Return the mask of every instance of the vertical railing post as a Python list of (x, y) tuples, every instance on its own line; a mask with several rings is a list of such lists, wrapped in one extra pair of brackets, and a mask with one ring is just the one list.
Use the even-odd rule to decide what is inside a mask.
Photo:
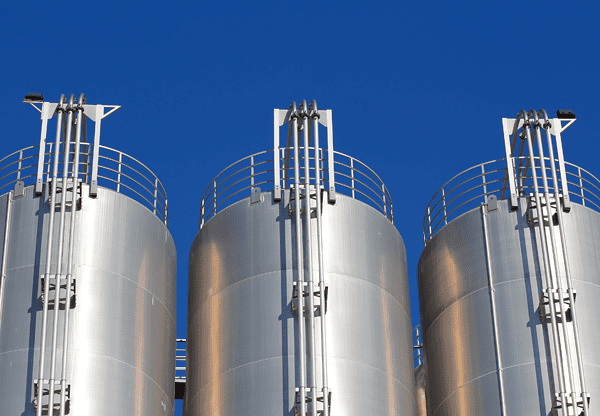
[(354, 170), (354, 160), (351, 156), (350, 158), (351, 182), (351, 188), (352, 198), (355, 199), (355, 189)]
[(46, 182), (49, 182), (51, 177), (51, 172), (52, 162), (53, 150), (52, 152), (53, 146), (54, 145), (51, 141), (51, 143), (49, 143), (48, 164), (48, 167), (46, 173)]
[(202, 198), (201, 203), (201, 208), (200, 223), (200, 227), (199, 227), (201, 230), (204, 224), (205, 206), (205, 200), (206, 199)]
[(485, 164), (481, 164), (481, 167), (483, 188), (484, 204), (486, 201), (487, 191), (487, 187), (485, 173)]
[(428, 239), (430, 239), (432, 234), (431, 217), (431, 209), (429, 205), (427, 208), (427, 210), (428, 226), (429, 234)]
[(213, 216), (217, 214), (217, 184), (215, 179), (213, 182), (213, 208), (214, 206), (213, 212)]
[(578, 171), (578, 175), (580, 191), (581, 201), (582, 199), (582, 205), (585, 206), (584, 190), (583, 185), (581, 169), (580, 167), (577, 167)]
[(253, 154), (250, 158), (250, 162), (251, 178), (251, 194), (252, 194), (255, 182), (254, 177), (255, 170), (254, 169), (254, 156)]
[(158, 179), (159, 178), (155, 177), (154, 186), (154, 202), (153, 204), (154, 210), (153, 212), (156, 216), (157, 208), (158, 188)]
[(117, 192), (120, 192), (121, 179), (122, 167), (122, 157), (123, 153), (119, 151), (118, 165), (117, 184)]
[(387, 211), (387, 205), (385, 189), (385, 186), (382, 182), (381, 187), (382, 195), (383, 209), (384, 215), (387, 219), (388, 218)]
[(443, 186), (441, 190), (442, 192), (442, 203), (444, 219), (444, 224), (447, 225), (448, 223), (447, 213), (445, 195), (445, 190)]
[[(164, 198), (164, 222), (166, 227), (168, 228), (168, 199), (166, 198)], [(165, 195), (166, 197), (166, 192)]]
[(20, 180), (21, 175), (22, 163), (23, 156), (23, 152), (21, 149), (19, 152), (19, 156), (17, 174), (17, 180)]

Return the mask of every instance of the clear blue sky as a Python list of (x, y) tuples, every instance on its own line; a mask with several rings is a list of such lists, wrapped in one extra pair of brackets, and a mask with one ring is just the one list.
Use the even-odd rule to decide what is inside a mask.
[(191, 243), (198, 230), (198, 214), (203, 191), (214, 176), (229, 163), (272, 146), (272, 108), (287, 108), (291, 100), (316, 99), (320, 107), (333, 109), (336, 149), (356, 157), (374, 169), (389, 187), (395, 206), (396, 225), (406, 243), (410, 278), (413, 325), (419, 322), (415, 269), (423, 246), (421, 225), (425, 208), (434, 192), (460, 170), (488, 160), (504, 157), (500, 117), (514, 117), (520, 108), (546, 108), (551, 114), (560, 108), (573, 109), (580, 120), (564, 134), (566, 159), (599, 175), (600, 81), (600, 2), (429, 1), (313, 2), (171, 2), (4, 2), (0, 8), (0, 156), (39, 141), (39, 114), (20, 101), (27, 92), (42, 92), (47, 100), (58, 101), (58, 95), (85, 92), (89, 103), (118, 104), (124, 107), (103, 122), (102, 142), (138, 158), (158, 175), (167, 190), (170, 204), (170, 229), (178, 249), (178, 336), (186, 336), (187, 259)]

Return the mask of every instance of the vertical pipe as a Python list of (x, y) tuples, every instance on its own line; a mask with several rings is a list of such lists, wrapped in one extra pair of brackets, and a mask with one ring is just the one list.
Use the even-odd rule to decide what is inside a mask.
[(10, 223), (12, 208), (13, 195), (13, 191), (10, 191), (8, 195), (5, 228), (3, 244), (2, 262), (2, 266), (0, 280), (0, 329), (1, 331), (3, 302), (4, 298), (6, 273), (7, 267), (7, 263), (8, 243), (10, 232)]
[[(53, 321), (51, 357), (49, 387), (50, 391), (49, 404), (49, 412), (53, 412), (54, 404), (54, 388), (55, 384), (58, 328), (58, 318), (60, 310), (60, 291), (62, 276), (62, 269), (63, 247), (65, 226), (66, 210), (66, 202), (68, 189), (69, 163), (69, 150), (72, 132), (74, 104), (74, 95), (71, 95), (67, 109), (68, 116), (67, 125), (67, 131), (63, 146), (63, 161), (62, 184), (60, 208), (60, 217), (58, 247), (57, 264), (57, 271), (55, 279), (55, 291)], [(51, 209), (54, 205), (55, 201), (51, 200)], [(46, 302), (51, 301), (47, 298)]]
[(565, 398), (565, 380), (563, 370), (562, 353), (558, 337), (559, 335), (554, 306), (554, 295), (546, 242), (544, 226), (543, 225), (543, 215), (538, 187), (532, 141), (529, 129), (531, 124), (526, 113), (523, 109), (522, 113), (525, 121), (524, 126), (528, 148), (530, 162), (532, 169), (532, 179), (534, 190), (534, 196), (536, 200), (536, 208), (538, 216), (538, 225), (542, 249), (542, 254), (544, 266), (544, 272), (546, 283), (546, 291), (548, 295), (548, 299), (551, 319), (551, 324), (553, 343), (557, 364), (556, 364), (559, 382), (559, 394), (561, 399), (563, 416), (568, 416), (567, 408)]
[(293, 112), (291, 118), (293, 118), (293, 131), (294, 171), (295, 193), (296, 210), (295, 208), (296, 246), (297, 268), (298, 279), (297, 281), (298, 293), (298, 321), (299, 355), (300, 401), (301, 416), (306, 416), (306, 362), (305, 339), (304, 304), (304, 267), (302, 237), (302, 227), (300, 214), (301, 206), (300, 192), (301, 194), (299, 168), (300, 170), (299, 155), (298, 126), (298, 117), (295, 103), (293, 103)]
[[(549, 122), (545, 110), (542, 110), (545, 116), (545, 126), (549, 150), (549, 154), (552, 165), (551, 169), (555, 194), (557, 198), (557, 211), (559, 231), (561, 239), (565, 270), (566, 274), (567, 286), (571, 308), (573, 328), (575, 340), (576, 353), (578, 362), (578, 366), (584, 412), (584, 416), (589, 416), (587, 400), (587, 392), (584, 374), (583, 362), (583, 358), (580, 346), (580, 340), (575, 309), (575, 301), (573, 291), (568, 254), (566, 247), (566, 239), (563, 224), (563, 215), (558, 197), (559, 193), (554, 154)], [(581, 171), (578, 167), (580, 180), (581, 182)], [(583, 186), (581, 186), (582, 198), (583, 203)]]
[(488, 272), (488, 281), (492, 312), (493, 329), (495, 346), (500, 390), (501, 406), (501, 415), (506, 416), (506, 407), (505, 390), (503, 376), (503, 368), (497, 320), (497, 310), (495, 296), (495, 292), (492, 268), (491, 259), (491, 253), (489, 243), (486, 207), (482, 203), (481, 208), (485, 244), (486, 260)]
[(69, 318), (71, 303), (71, 297), (70, 295), (73, 279), (72, 275), (73, 271), (73, 258), (75, 234), (75, 230), (77, 206), (77, 192), (79, 173), (79, 155), (81, 132), (81, 121), (83, 117), (83, 105), (85, 102), (85, 98), (82, 93), (79, 100), (77, 128), (75, 140), (75, 150), (73, 172), (72, 176), (73, 186), (73, 200), (72, 204), (68, 245), (67, 279), (66, 298), (64, 321), (63, 348), (61, 376), (60, 416), (65, 416), (65, 398), (66, 388), (67, 366), (68, 339), (69, 329)]
[[(559, 273), (559, 266), (557, 250), (553, 227), (553, 223), (550, 210), (550, 196), (546, 170), (545, 161), (540, 129), (540, 124), (537, 113), (532, 110), (531, 112), (535, 119), (534, 126), (539, 154), (545, 201), (547, 207), (549, 222), (548, 226), (549, 230), (551, 247), (556, 279), (557, 283), (559, 312), (561, 316), (561, 321), (563, 329), (563, 336), (566, 350), (568, 371), (571, 389), (571, 396), (574, 407), (577, 403), (575, 384), (574, 368), (572, 360), (571, 347), (566, 330), (566, 317), (563, 302), (563, 293), (562, 280)], [(559, 209), (558, 194), (556, 194), (557, 204), (557, 212)], [(540, 225), (544, 222), (540, 219)]]
[(43, 305), (40, 353), (38, 379), (37, 400), (37, 407), (36, 416), (42, 416), (42, 408), (43, 390), (46, 338), (47, 332), (48, 308), (49, 284), (51, 267), (52, 247), (54, 220), (54, 210), (52, 204), (54, 204), (56, 195), (56, 184), (58, 175), (59, 159), (59, 152), (61, 136), (63, 113), (65, 110), (63, 107), (65, 98), (62, 94), (57, 109), (58, 114), (57, 119), (55, 152), (53, 165), (52, 184), (53, 184), (50, 199), (51, 203), (49, 211), (49, 223), (46, 256), (45, 274), (43, 292), (44, 300)]
[(307, 105), (305, 100), (303, 100), (300, 109), (300, 116), (302, 117), (304, 148), (304, 185), (305, 199), (304, 207), (305, 229), (304, 238), (306, 254), (306, 269), (308, 292), (307, 317), (308, 325), (308, 340), (310, 363), (309, 386), (312, 398), (311, 405), (311, 416), (317, 416), (316, 360), (315, 339), (314, 312), (314, 296), (313, 277), (312, 254), (311, 206), (310, 175), (310, 154), (308, 130), (308, 118)]
[(322, 375), (324, 416), (329, 416), (328, 378), (327, 369), (327, 355), (326, 332), (325, 284), (324, 277), (323, 251), (322, 234), (321, 189), (321, 179), (320, 170), (322, 155), (321, 151), (321, 158), (317, 157), (320, 150), (319, 144), (318, 121), (318, 115), (315, 100), (311, 104), (313, 112), (313, 116), (315, 148), (315, 186), (317, 190), (316, 201), (317, 237), (318, 253), (319, 288), (320, 298), (320, 304), (319, 309), (321, 320), (321, 355)]

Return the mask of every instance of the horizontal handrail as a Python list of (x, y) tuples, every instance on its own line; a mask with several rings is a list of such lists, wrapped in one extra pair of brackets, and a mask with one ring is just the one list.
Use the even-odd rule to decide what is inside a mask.
[[(250, 196), (254, 187), (261, 185), (267, 186), (261, 191), (272, 191), (274, 187), (273, 162), (275, 158), (279, 160), (280, 176), (280, 189), (291, 188), (294, 184), (294, 177), (292, 173), (294, 168), (292, 148), (283, 147), (278, 149), (276, 156), (273, 150), (262, 151), (245, 157), (231, 164), (221, 171), (210, 183), (207, 187), (202, 198), (200, 218), (200, 229), (209, 220), (219, 212), (232, 204)], [(380, 177), (369, 167), (358, 160), (340, 152), (334, 152), (335, 185), (339, 187), (339, 192), (364, 202), (381, 212), (388, 219), (393, 222), (393, 208), (391, 196)], [(315, 170), (319, 169), (323, 187), (328, 190), (329, 180), (329, 173), (327, 159), (328, 149), (319, 149), (318, 160), (315, 164), (315, 147), (309, 147), (309, 174), (311, 181), (311, 185), (315, 185)], [(300, 158), (304, 160), (304, 151), (300, 148)], [(300, 167), (300, 176), (303, 177), (304, 167)]]
[[(148, 208), (164, 223), (168, 226), (168, 203), (166, 191), (157, 176), (141, 162), (127, 154), (106, 146), (100, 145), (98, 155), (98, 185), (125, 194)], [(12, 153), (0, 159), (0, 191), (20, 181), (26, 186), (32, 185), (36, 182), (39, 150), (39, 145), (27, 147)], [(93, 159), (92, 149), (94, 145), (89, 143), (80, 143), (79, 176), (83, 183), (90, 184)], [(45, 182), (50, 181), (55, 151), (55, 143), (47, 143), (43, 159), (43, 174)], [(69, 155), (70, 159), (67, 164), (70, 171), (74, 165), (74, 144), (71, 142)], [(64, 167), (63, 160), (64, 154), (61, 148), (59, 155), (59, 169), (58, 178), (62, 177)]]
[[(434, 194), (427, 207), (423, 221), (423, 235), (425, 244), (442, 228), (452, 220), (482, 203), (486, 203), (488, 196), (495, 195), (498, 200), (508, 198), (510, 194), (506, 164), (506, 159), (498, 159), (476, 165), (461, 172), (448, 181)], [(600, 180), (584, 169), (565, 161), (566, 173), (570, 200), (576, 202), (600, 212)], [(528, 156), (514, 157), (515, 161), (516, 189), (518, 196), (526, 196), (533, 192), (533, 176)], [(546, 169), (550, 188), (553, 188), (551, 172), (551, 164)], [(535, 170), (541, 173), (541, 167), (536, 163)], [(537, 174), (538, 181), (541, 181), (541, 174)], [(544, 157), (546, 161), (550, 164), (550, 158)], [(560, 186), (561, 177), (556, 178)], [(536, 162), (539, 161), (539, 157), (535, 157)]]

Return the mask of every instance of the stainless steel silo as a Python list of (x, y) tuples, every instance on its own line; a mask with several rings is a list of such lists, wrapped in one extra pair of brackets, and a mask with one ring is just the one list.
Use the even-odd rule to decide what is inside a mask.
[[(394, 226), (391, 199), (381, 179), (365, 165), (351, 157), (334, 151), (330, 110), (318, 111), (314, 100), (309, 109), (304, 101), (298, 111), (294, 103), (289, 110), (275, 110), (274, 149), (249, 156), (229, 166), (211, 182), (202, 201), (201, 228), (190, 251), (186, 398), (187, 416), (222, 415), (415, 415), (411, 325), (405, 249), (401, 236)], [(279, 147), (279, 127), (289, 122), (288, 147)], [(319, 148), (319, 122), (328, 128), (327, 148)]]
[(600, 357), (596, 352), (600, 331), (595, 318), (600, 315), (600, 304), (594, 300), (599, 293), (600, 243), (600, 182), (585, 170), (564, 161), (560, 134), (575, 121), (573, 114), (558, 111), (557, 118), (549, 119), (545, 111), (520, 112), (516, 119), (503, 119), (506, 159), (487, 162), (462, 172), (443, 186), (430, 203), (424, 219), (425, 248), (420, 259), (418, 271), (424, 349), (426, 358), (428, 415), (596, 415), (600, 393)]
[[(3, 238), (0, 295), (0, 412), (7, 415), (173, 415), (175, 338), (176, 250), (167, 226), (167, 199), (159, 180), (141, 163), (121, 152), (99, 145), (100, 121), (119, 106), (87, 105), (82, 94), (77, 103), (73, 98), (52, 104), (34, 96), (27, 98), (42, 114), (42, 133), (40, 146), (30, 146), (0, 160), (0, 186), (5, 193), (0, 198), (0, 234)], [(46, 141), (47, 122), (56, 116), (56, 141)], [(88, 118), (96, 124), (94, 142), (88, 144), (85, 129)]]

